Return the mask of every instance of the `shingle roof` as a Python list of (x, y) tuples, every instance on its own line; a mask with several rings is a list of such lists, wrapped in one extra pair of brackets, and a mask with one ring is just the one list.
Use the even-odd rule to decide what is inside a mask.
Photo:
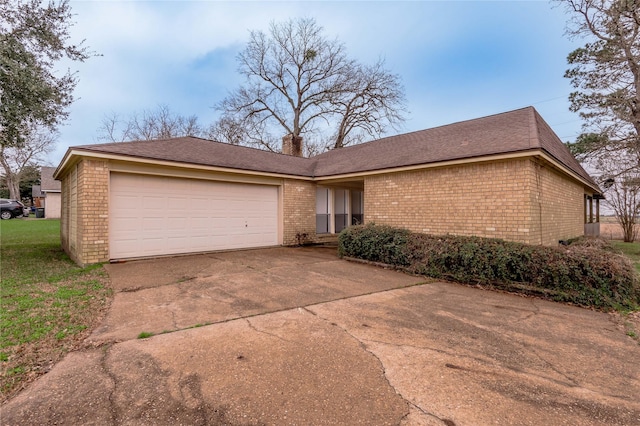
[(388, 137), (367, 143), (330, 151), (316, 156), (315, 176), (325, 176), (385, 169), (502, 154), (529, 151), (535, 149), (542, 149), (562, 164), (594, 185), (595, 183), (533, 107), (447, 125), (425, 130)]
[(329, 151), (311, 158), (296, 157), (191, 137), (185, 137), (165, 140), (129, 142), (79, 146), (71, 149), (101, 153), (237, 169), (241, 170), (311, 177), (321, 177), (388, 169), (447, 161), (477, 158), (493, 155), (542, 150), (575, 173), (597, 188), (595, 183), (533, 107), (528, 107), (518, 110), (414, 132), (388, 137), (357, 145)]
[(79, 150), (100, 153), (121, 155), (125, 156), (177, 162), (237, 169), (248, 171), (254, 171), (303, 176), (308, 175), (310, 159), (295, 157), (278, 153), (269, 152), (252, 148), (227, 144), (194, 137), (181, 137), (172, 139), (145, 141), (124, 142), (79, 146), (70, 148)]
[(531, 109), (535, 115), (536, 124), (536, 128), (538, 132), (538, 140), (541, 148), (547, 152), (557, 160), (587, 180), (595, 185), (593, 180), (567, 148), (551, 128), (533, 108)]
[(56, 167), (41, 167), (41, 191), (45, 192), (49, 191), (53, 191), (60, 192), (61, 190), (61, 182), (54, 179), (53, 177), (55, 170), (56, 172)]

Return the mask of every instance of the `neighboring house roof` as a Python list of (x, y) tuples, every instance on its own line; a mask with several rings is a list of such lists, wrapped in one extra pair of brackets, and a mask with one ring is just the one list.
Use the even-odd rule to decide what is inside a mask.
[(45, 193), (48, 192), (61, 192), (61, 182), (54, 179), (54, 172), (56, 171), (56, 167), (41, 167), (41, 191)]
[(62, 167), (71, 151), (90, 152), (102, 155), (111, 155), (160, 160), (250, 171), (273, 173), (306, 177), (324, 177), (438, 163), (447, 161), (470, 159), (502, 154), (524, 153), (530, 151), (543, 151), (569, 170), (597, 189), (597, 185), (532, 106), (513, 111), (410, 133), (387, 137), (378, 140), (334, 150), (309, 158), (302, 158), (191, 137), (162, 140), (77, 146), (70, 148), (63, 160)]

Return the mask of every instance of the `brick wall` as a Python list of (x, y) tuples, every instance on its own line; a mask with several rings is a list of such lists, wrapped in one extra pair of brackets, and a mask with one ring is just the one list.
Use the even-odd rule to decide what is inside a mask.
[(61, 236), (63, 248), (73, 260), (82, 265), (109, 261), (108, 240), (108, 203), (109, 171), (107, 161), (83, 159), (66, 174), (62, 181), (62, 203)]
[[(440, 235), (447, 234), (492, 237), (533, 244), (541, 244), (540, 205), (532, 201), (534, 188), (537, 183), (536, 166), (531, 159), (518, 159), (499, 162), (479, 163), (372, 176), (365, 178), (365, 221), (407, 228), (413, 231)], [(582, 229), (575, 226), (575, 220), (582, 221), (581, 210), (576, 211), (573, 198), (582, 199), (582, 188), (568, 181), (559, 175), (550, 175), (551, 171), (546, 170), (541, 176), (542, 189), (543, 244), (557, 244), (558, 239), (581, 235)]]
[[(559, 240), (583, 235), (583, 187), (568, 179), (548, 165), (529, 159), (471, 164), (368, 176), (364, 180), (364, 207), (365, 221), (407, 228), (414, 231), (436, 234), (477, 235), (535, 244), (555, 245)], [(84, 159), (72, 167), (62, 180), (62, 203), (61, 238), (63, 247), (73, 260), (82, 265), (109, 260), (108, 210), (109, 172), (108, 161)], [(285, 178), (282, 185), (283, 245), (289, 245), (316, 241), (316, 183)]]
[(108, 213), (109, 205), (109, 173), (108, 162), (103, 160), (93, 160), (85, 159), (79, 164), (78, 173), (78, 208), (79, 230), (78, 234), (82, 263), (87, 264), (108, 261), (109, 257)]
[(583, 235), (584, 231), (584, 207), (583, 188), (580, 184), (568, 179), (551, 167), (540, 162), (532, 162), (532, 177), (533, 181), (531, 197), (534, 215), (532, 223), (532, 235), (535, 239), (531, 242), (546, 245), (555, 245), (559, 241)]
[(298, 245), (298, 235), (307, 234), (306, 238), (299, 242), (311, 242), (316, 240), (316, 184), (312, 182), (285, 179), (283, 185), (283, 245)]

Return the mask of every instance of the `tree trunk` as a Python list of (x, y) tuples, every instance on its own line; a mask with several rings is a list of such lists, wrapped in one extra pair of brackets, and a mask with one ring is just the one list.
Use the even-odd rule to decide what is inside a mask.
[(635, 215), (635, 211), (630, 211), (625, 207), (629, 206), (626, 204), (627, 200), (626, 198), (628, 194), (625, 192), (625, 199), (619, 201), (620, 205), (615, 208), (615, 212), (617, 221), (622, 229), (624, 242), (633, 242), (637, 236), (636, 221)]
[(623, 231), (623, 241), (626, 242), (630, 242), (628, 243), (634, 242), (637, 235), (634, 221), (627, 221), (622, 225)]
[(11, 199), (20, 200), (20, 189), (19, 191), (20, 178), (19, 174), (13, 172), (10, 166), (5, 157), (5, 148), (3, 145), (0, 149), (0, 164), (4, 171), (6, 183), (9, 191), (9, 198)]
[(6, 181), (9, 191), (9, 198), (16, 200), (21, 201), (20, 196), (20, 191), (19, 186), (20, 180), (15, 174), (7, 172), (5, 177)]

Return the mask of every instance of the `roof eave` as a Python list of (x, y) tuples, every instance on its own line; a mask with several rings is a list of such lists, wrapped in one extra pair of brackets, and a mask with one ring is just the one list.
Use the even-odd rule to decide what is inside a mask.
[(350, 173), (337, 174), (320, 176), (315, 176), (314, 180), (319, 182), (323, 181), (340, 180), (389, 173), (403, 172), (431, 168), (452, 166), (482, 162), (486, 162), (539, 156), (583, 185), (590, 188), (596, 193), (603, 193), (595, 183), (589, 181), (556, 159), (544, 150), (540, 148), (535, 148), (521, 151), (506, 153), (464, 158), (403, 166), (361, 171)]
[(299, 180), (312, 180), (314, 179), (310, 176), (273, 172), (252, 170), (229, 167), (208, 165), (159, 159), (123, 154), (119, 154), (100, 152), (75, 148), (70, 148), (65, 155), (61, 163), (54, 174), (54, 178), (58, 179), (64, 169), (78, 157), (88, 157), (108, 160), (150, 164), (171, 167), (194, 168), (198, 169), (225, 173), (242, 174), (257, 176), (298, 179)]
[(558, 160), (544, 149), (540, 149), (540, 156), (544, 159), (571, 176), (576, 180), (582, 183), (583, 185), (588, 187), (598, 194), (602, 194), (602, 191), (594, 181), (590, 181), (586, 179), (582, 176)]
[(541, 148), (530, 149), (521, 151), (448, 160), (385, 168), (318, 176), (312, 176), (241, 169), (229, 167), (213, 166), (157, 159), (127, 155), (100, 152), (75, 148), (69, 148), (65, 154), (60, 164), (52, 175), (57, 181), (67, 167), (81, 157), (87, 157), (118, 161), (152, 164), (169, 167), (193, 168), (217, 172), (292, 179), (314, 181), (320, 182), (341, 179), (360, 178), (366, 176), (431, 168), (483, 162), (539, 156), (596, 193), (601, 195), (602, 191), (595, 182), (588, 180), (558, 160), (545, 150)]
[(63, 157), (60, 163), (54, 172), (52, 176), (55, 180), (60, 180), (59, 177), (61, 173), (66, 167), (70, 161), (71, 159), (71, 154), (74, 149), (72, 148), (68, 148)]
[(496, 161), (534, 156), (536, 152), (541, 152), (537, 149), (528, 149), (521, 151), (469, 157), (464, 157), (448, 160), (444, 160), (400, 166), (358, 171), (357, 172), (318, 176), (314, 176), (314, 179), (319, 181), (324, 180), (342, 179), (346, 178), (371, 175), (409, 171), (428, 168), (443, 167), (481, 162)]

